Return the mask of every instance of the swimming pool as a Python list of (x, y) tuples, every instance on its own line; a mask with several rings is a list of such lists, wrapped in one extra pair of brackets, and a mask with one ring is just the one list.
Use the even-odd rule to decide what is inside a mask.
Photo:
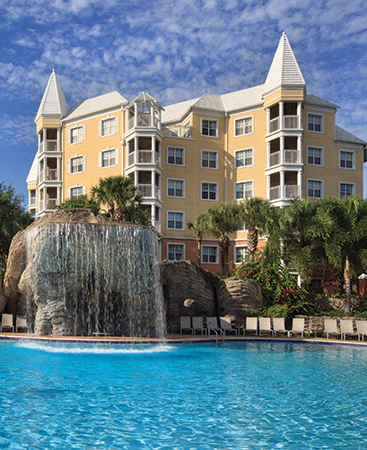
[(356, 449), (367, 448), (367, 348), (274, 342), (244, 342), (216, 344), (129, 346), (103, 346), (0, 342), (0, 448), (25, 449), (205, 449), (323, 449)]

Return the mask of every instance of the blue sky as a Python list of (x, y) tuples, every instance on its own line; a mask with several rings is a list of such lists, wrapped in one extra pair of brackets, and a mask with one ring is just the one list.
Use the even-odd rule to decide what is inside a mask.
[(18, 193), (26, 194), (25, 180), (35, 153), (37, 142), (35, 132), (34, 119), (51, 71), (55, 69), (70, 107), (76, 102), (117, 89), (126, 99), (131, 100), (143, 90), (154, 96), (163, 106), (209, 93), (220, 94), (264, 83), (282, 31), (286, 31), (307, 85), (308, 92), (342, 106), (337, 114), (337, 124), (367, 142), (367, 2), (363, 0), (318, 0), (271, 0), (267, 1), (213, 0), (148, 0), (0, 0), (0, 181), (13, 185)]

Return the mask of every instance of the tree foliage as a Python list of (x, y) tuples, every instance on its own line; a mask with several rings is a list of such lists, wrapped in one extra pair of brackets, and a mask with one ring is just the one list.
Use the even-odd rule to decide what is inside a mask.
[(67, 200), (56, 207), (57, 209), (62, 210), (71, 209), (86, 208), (91, 209), (94, 214), (96, 215), (99, 213), (100, 209), (99, 203), (98, 203), (93, 199), (89, 198), (86, 194), (81, 196), (77, 197)]
[(5, 271), (6, 260), (10, 245), (12, 239), (17, 232), (27, 227), (33, 220), (33, 219), (25, 210), (22, 204), (22, 197), (16, 193), (11, 185), (7, 186), (2, 182), (0, 182), (0, 278), (2, 277)]

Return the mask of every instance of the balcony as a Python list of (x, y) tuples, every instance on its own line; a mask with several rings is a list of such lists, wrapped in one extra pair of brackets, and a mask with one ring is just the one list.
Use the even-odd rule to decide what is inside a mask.
[(155, 152), (155, 156), (152, 150), (139, 150), (136, 152), (129, 153), (128, 158), (128, 166), (131, 166), (135, 164), (135, 163), (140, 164), (154, 164), (159, 165), (161, 164), (161, 160), (160, 156), (158, 152)]
[(40, 143), (40, 153), (45, 152), (57, 152), (58, 150), (58, 145), (57, 140), (47, 140)]
[(161, 191), (159, 186), (154, 186), (151, 184), (138, 184), (137, 187), (143, 198), (154, 198), (160, 200), (161, 198)]
[(283, 199), (291, 199), (296, 198), (299, 194), (299, 189), (297, 185), (284, 185), (284, 194), (282, 198), (281, 195), (281, 187), (279, 184), (278, 186), (274, 186), (270, 188), (270, 196), (269, 194), (270, 201), (278, 200)]
[(49, 198), (45, 201), (46, 200), (41, 200), (40, 203), (40, 211), (54, 210), (59, 203), (57, 198)]
[(59, 169), (56, 169), (46, 168), (46, 173), (43, 171), (40, 172), (39, 180), (40, 182), (47, 181), (59, 181), (58, 170)]
[(281, 122), (281, 117), (278, 117), (280, 116), (274, 118), (269, 121), (269, 133), (272, 133), (276, 131), (280, 130), (280, 126), (282, 123), (282, 129), (285, 130), (293, 129), (297, 129), (301, 126), (299, 126), (300, 122), (299, 117), (298, 115), (284, 115)]
[[(285, 149), (283, 155), (283, 164), (299, 164), (300, 162), (300, 152), (296, 149)], [(269, 167), (272, 167), (281, 164), (281, 153), (282, 152), (278, 151), (276, 152), (270, 153), (269, 158)]]

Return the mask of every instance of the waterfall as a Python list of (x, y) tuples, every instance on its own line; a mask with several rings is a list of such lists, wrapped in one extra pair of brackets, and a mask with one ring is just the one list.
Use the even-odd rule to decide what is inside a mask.
[(27, 233), (27, 291), (28, 303), (34, 307), (34, 334), (42, 334), (86, 336), (105, 334), (117, 336), (152, 337), (165, 338), (165, 318), (162, 288), (160, 282), (158, 237), (151, 229), (128, 224), (116, 225), (53, 223), (32, 228)]

